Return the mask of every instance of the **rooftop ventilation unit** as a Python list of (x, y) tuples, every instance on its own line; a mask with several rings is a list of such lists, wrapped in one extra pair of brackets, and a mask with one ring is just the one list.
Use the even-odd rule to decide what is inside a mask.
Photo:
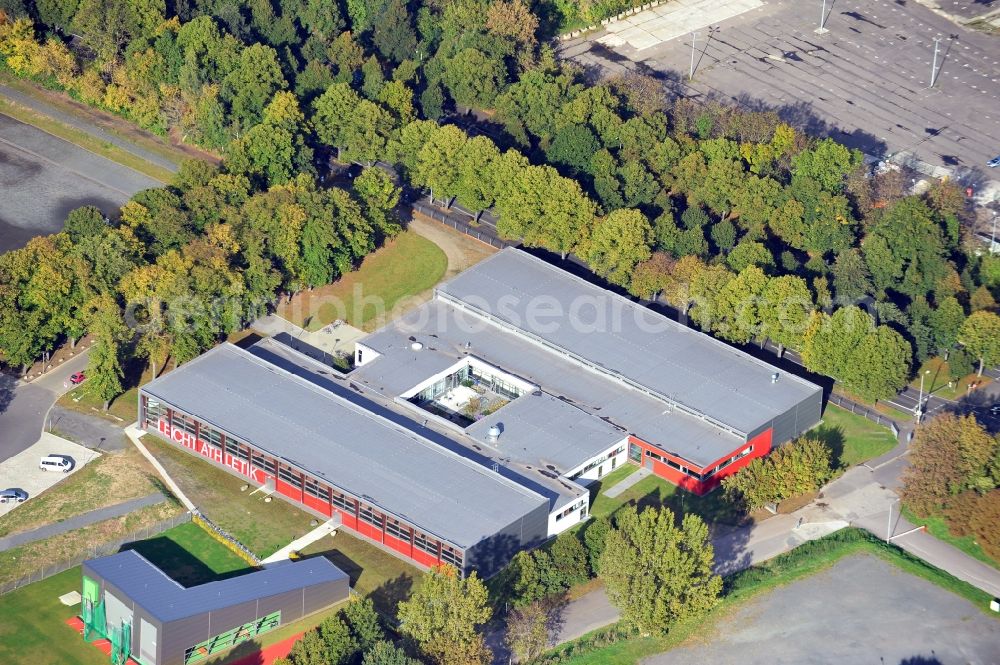
[(423, 348), (423, 344), (419, 342), (415, 341), (410, 344), (410, 346), (411, 350), (415, 351), (419, 351)]
[(779, 377), (779, 373), (776, 372), (771, 375), (771, 381), (772, 383), (776, 383), (778, 381)]
[(501, 433), (501, 428), (495, 424), (490, 427), (487, 432), (487, 441), (491, 443), (496, 443), (498, 440)]

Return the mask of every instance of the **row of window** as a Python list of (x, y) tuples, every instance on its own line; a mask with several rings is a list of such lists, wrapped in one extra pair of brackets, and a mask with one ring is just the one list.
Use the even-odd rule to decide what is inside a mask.
[(647, 450), (646, 453), (647, 457), (657, 460), (678, 471), (700, 481), (709, 476), (707, 475), (703, 475), (693, 471), (669, 458), (652, 451)]
[(587, 500), (584, 499), (568, 507), (560, 513), (556, 515), (555, 520), (559, 521), (585, 506)]
[(584, 474), (600, 465), (609, 459), (611, 459), (621, 454), (625, 450), (625, 446), (623, 445), (618, 448), (610, 452), (604, 457), (590, 462), (579, 472), (572, 477), (575, 478), (581, 475)]
[[(355, 500), (332, 488), (321, 484), (315, 480), (287, 467), (277, 464), (273, 459), (255, 452), (248, 446), (221, 434), (210, 427), (175, 411), (171, 412), (154, 400), (147, 400), (146, 412), (148, 422), (153, 423), (161, 417), (171, 416), (170, 421), (173, 427), (182, 429), (219, 448), (225, 447), (226, 452), (245, 461), (311, 496), (326, 502), (351, 515), (355, 515), (362, 521), (382, 529), (383, 523), (383, 514), (364, 504), (356, 504)], [(412, 545), (436, 558), (439, 552), (439, 544), (437, 540), (413, 530)], [(411, 529), (390, 517), (386, 516), (385, 531), (400, 541), (411, 542)], [(461, 552), (441, 543), (441, 559), (460, 568), (463, 560)], [(569, 511), (579, 509), (579, 505)]]
[(736, 455), (723, 462), (714, 468), (707, 476), (711, 476), (739, 460), (753, 452), (753, 446), (751, 445)]

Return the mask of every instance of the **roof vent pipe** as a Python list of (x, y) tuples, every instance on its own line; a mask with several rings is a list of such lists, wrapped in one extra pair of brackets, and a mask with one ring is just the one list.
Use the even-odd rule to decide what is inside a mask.
[(419, 351), (423, 348), (423, 344), (419, 342), (415, 341), (413, 342), (412, 342), (410, 346), (411, 350), (415, 351)]
[(778, 381), (779, 377), (779, 373), (776, 372), (771, 375), (771, 381), (772, 383), (776, 383)]
[(487, 432), (487, 441), (490, 443), (497, 443), (498, 440), (501, 433), (501, 428), (495, 424), (490, 427)]

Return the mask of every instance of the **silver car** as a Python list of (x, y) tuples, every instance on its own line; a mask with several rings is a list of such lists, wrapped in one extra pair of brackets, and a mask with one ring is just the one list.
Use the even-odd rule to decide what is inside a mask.
[(990, 160), (986, 163), (988, 167), (993, 168), (1000, 166), (1000, 156), (997, 156)]
[(8, 488), (0, 491), (0, 503), (5, 503), (12, 502), (21, 503), (28, 499), (28, 493), (20, 488)]

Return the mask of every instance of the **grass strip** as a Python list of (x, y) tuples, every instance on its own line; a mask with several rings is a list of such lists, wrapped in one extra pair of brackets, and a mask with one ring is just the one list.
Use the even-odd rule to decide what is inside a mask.
[(172, 179), (173, 174), (168, 170), (150, 163), (140, 157), (106, 141), (102, 141), (88, 133), (60, 122), (54, 119), (10, 101), (0, 97), (0, 113), (37, 128), (107, 159), (141, 173), (166, 184)]

